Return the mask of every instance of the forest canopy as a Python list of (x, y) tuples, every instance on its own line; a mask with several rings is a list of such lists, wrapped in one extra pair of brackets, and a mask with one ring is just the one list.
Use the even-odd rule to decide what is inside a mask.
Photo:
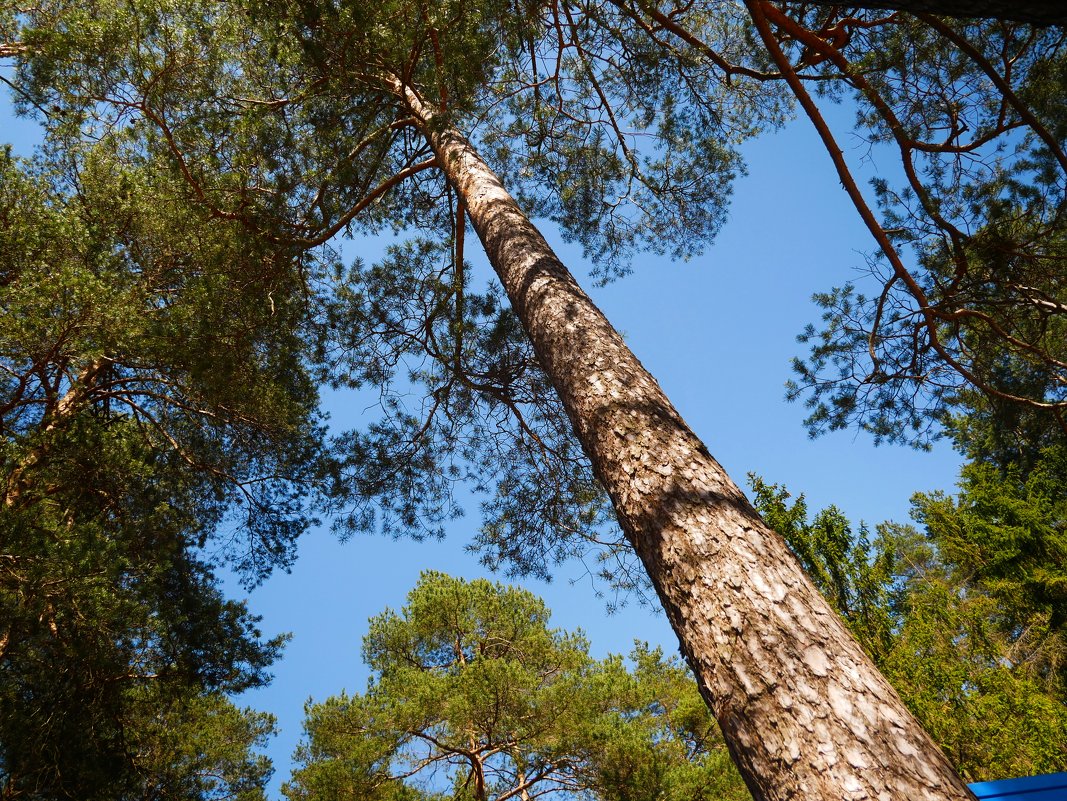
[[(247, 749), (271, 730), (268, 718), (232, 707), (225, 695), (264, 683), (282, 641), (261, 639), (255, 617), (220, 593), (216, 571), (229, 564), (252, 586), (294, 559), (298, 538), (321, 514), (341, 530), (435, 537), (459, 511), (457, 488), (474, 487), (484, 500), (474, 544), (488, 566), (545, 578), (565, 558), (595, 554), (609, 583), (659, 599), (748, 789), (757, 798), (840, 798), (844, 792), (965, 799), (962, 781), (1025, 740), (1011, 770), (1063, 766), (1063, 747), (1047, 729), (986, 731), (966, 722), (993, 709), (1063, 720), (1064, 558), (1062, 507), (1065, 396), (1063, 226), (1065, 176), (1063, 31), (1002, 18), (958, 19), (904, 11), (763, 2), (466, 4), (105, 0), (0, 8), (0, 49), (19, 108), (42, 123), (46, 142), (30, 161), (3, 157), (0, 358), (4, 557), (1, 703), (13, 728), (0, 741), (4, 797), (166, 797), (259, 792), (268, 768), (251, 754), (197, 744), (216, 724)], [(823, 325), (806, 330), (791, 394), (808, 402), (812, 433), (858, 425), (879, 440), (923, 445), (949, 435), (967, 460), (960, 495), (916, 498), (921, 533), (889, 526), (872, 545), (828, 511), (811, 523), (780, 487), (754, 484), (762, 520), (530, 221), (548, 219), (582, 248), (602, 281), (622, 277), (644, 251), (686, 259), (705, 248), (723, 225), (743, 141), (781, 125), (794, 108), (810, 119), (872, 241), (873, 295), (845, 285), (818, 296)], [(901, 178), (862, 190), (818, 104), (848, 98), (858, 111), (853, 133), (899, 157)], [(188, 752), (220, 765), (198, 782), (167, 774), (150, 710), (170, 710)], [(319, 388), (377, 394), (379, 415), (355, 431), (327, 432), (319, 407)], [(343, 259), (337, 238), (389, 231), (404, 239), (375, 264)], [(496, 276), (487, 289), (472, 286), (467, 231), (478, 234)], [(93, 732), (74, 750), (57, 745), (80, 730)]]

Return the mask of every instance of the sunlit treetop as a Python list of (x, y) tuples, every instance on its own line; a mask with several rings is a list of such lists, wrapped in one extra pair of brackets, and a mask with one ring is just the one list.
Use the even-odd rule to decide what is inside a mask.
[(631, 666), (617, 656), (595, 661), (583, 636), (548, 628), (549, 611), (539, 599), (519, 588), (425, 572), (399, 612), (388, 610), (371, 620), (363, 652), (372, 675), (364, 694), (335, 696), (307, 706), (306, 739), (295, 753), (300, 765), (283, 791), (291, 799), (419, 799), (442, 798), (503, 801), (514, 798), (578, 799), (744, 799), (749, 796), (728, 757), (715, 724), (687, 672), (678, 663), (643, 645), (634, 649)]

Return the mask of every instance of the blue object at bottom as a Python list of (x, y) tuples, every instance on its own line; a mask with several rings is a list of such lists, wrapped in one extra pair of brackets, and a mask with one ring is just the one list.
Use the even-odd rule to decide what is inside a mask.
[(980, 801), (1061, 801), (1067, 801), (1067, 773), (1061, 773), (1042, 775), (995, 781), (974, 783), (969, 786)]

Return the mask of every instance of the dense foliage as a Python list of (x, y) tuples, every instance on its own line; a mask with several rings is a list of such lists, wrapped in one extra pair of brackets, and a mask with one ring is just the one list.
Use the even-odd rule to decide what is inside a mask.
[(0, 451), (4, 477), (0, 510), (0, 794), (11, 799), (201, 798), (238, 790), (253, 799), (270, 771), (262, 760), (244, 753), (272, 730), (269, 718), (235, 709), (223, 695), (264, 683), (282, 640), (264, 641), (247, 609), (221, 595), (214, 570), (227, 561), (252, 584), (292, 558), (295, 539), (310, 521), (305, 494), (318, 451), (314, 387), (302, 366), (301, 317), (271, 253), (218, 230), (204, 215), (174, 201), (171, 175), (116, 160), (103, 146), (69, 151), (50, 164), (30, 164), (0, 155)]
[(388, 611), (371, 620), (363, 655), (373, 673), (364, 695), (341, 695), (307, 706), (306, 741), (296, 753), (301, 766), (285, 789), (290, 799), (469, 799), (479, 801), (542, 797), (664, 801), (748, 799), (748, 793), (730, 761), (717, 727), (685, 668), (642, 645), (631, 656), (632, 668), (619, 656), (594, 661), (582, 636), (548, 628), (549, 610), (529, 592), (479, 579), (469, 582), (437, 573), (424, 573), (401, 612)]

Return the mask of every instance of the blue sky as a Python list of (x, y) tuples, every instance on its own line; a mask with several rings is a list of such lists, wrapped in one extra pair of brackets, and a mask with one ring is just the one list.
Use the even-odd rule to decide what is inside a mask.
[[(737, 182), (728, 222), (715, 244), (701, 257), (685, 264), (658, 258), (638, 258), (632, 275), (604, 288), (594, 287), (580, 253), (546, 231), (563, 258), (716, 457), (740, 484), (750, 471), (807, 496), (811, 510), (834, 503), (855, 521), (906, 520), (912, 492), (953, 487), (960, 460), (945, 444), (926, 454), (898, 447), (874, 448), (867, 436), (844, 431), (810, 441), (802, 425), (804, 409), (783, 399), (790, 358), (801, 352), (794, 336), (820, 313), (809, 300), (812, 293), (854, 279), (873, 243), (845, 196), (825, 154), (805, 119), (744, 147), (750, 173)], [(290, 574), (278, 574), (248, 596), (249, 607), (262, 616), (264, 633), (292, 632), (293, 638), (269, 688), (243, 695), (240, 702), (277, 714), (282, 731), (269, 750), (277, 765), (273, 794), (290, 772), (290, 755), (300, 736), (303, 703), (342, 691), (361, 691), (368, 677), (358, 654), (368, 618), (389, 606), (398, 608), (423, 569), (435, 569), (470, 578), (486, 573), (463, 548), (478, 525), (476, 504), (466, 517), (452, 524), (444, 542), (394, 541), (379, 537), (356, 537), (341, 545), (326, 529), (312, 531), (301, 543), (299, 559)], [(525, 586), (546, 598), (558, 626), (584, 629), (596, 653), (628, 652), (635, 638), (662, 645), (669, 654), (677, 651), (677, 642), (662, 616), (635, 604), (609, 616), (581, 564), (561, 566), (552, 585), (527, 581)], [(14, 143), (17, 152), (27, 153), (36, 137), (34, 124), (13, 118), (8, 96), (0, 102), (0, 143)], [(326, 404), (338, 428), (357, 426), (366, 404), (342, 393), (327, 396)], [(894, 164), (861, 144), (846, 155), (870, 175), (892, 173)], [(381, 248), (381, 242), (357, 243), (365, 254)], [(846, 122), (849, 112), (837, 108), (830, 116)], [(243, 594), (235, 582), (227, 583), (232, 595)]]

